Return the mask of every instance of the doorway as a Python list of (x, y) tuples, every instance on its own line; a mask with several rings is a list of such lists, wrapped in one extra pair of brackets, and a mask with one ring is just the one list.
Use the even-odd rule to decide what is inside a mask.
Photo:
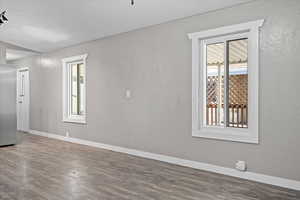
[(25, 132), (29, 132), (29, 121), (30, 101), (30, 94), (29, 69), (27, 68), (21, 68), (17, 70), (17, 130)]

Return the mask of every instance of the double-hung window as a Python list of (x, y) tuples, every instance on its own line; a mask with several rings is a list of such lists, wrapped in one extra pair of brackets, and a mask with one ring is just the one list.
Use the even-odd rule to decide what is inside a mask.
[(258, 97), (259, 75), (259, 27), (263, 25), (263, 20), (259, 20), (246, 23), (223, 27), (195, 33), (188, 34), (192, 41), (192, 53), (193, 59), (192, 82), (192, 126), (193, 136), (200, 137), (251, 143), (258, 143), (259, 139), (258, 130)]
[(66, 58), (62, 59), (63, 65), (63, 121), (65, 122), (82, 123), (86, 123), (86, 62), (87, 54), (83, 55)]

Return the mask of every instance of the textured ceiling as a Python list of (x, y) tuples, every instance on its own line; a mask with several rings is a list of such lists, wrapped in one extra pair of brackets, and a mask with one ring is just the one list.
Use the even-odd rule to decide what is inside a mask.
[(135, 0), (135, 6), (130, 6), (130, 0), (28, 0), (0, 0), (0, 10), (5, 9), (7, 12), (8, 22), (0, 27), (0, 40), (37, 51), (45, 52), (91, 40), (156, 24), (201, 13), (251, 1), (251, 0), (178, 0)]

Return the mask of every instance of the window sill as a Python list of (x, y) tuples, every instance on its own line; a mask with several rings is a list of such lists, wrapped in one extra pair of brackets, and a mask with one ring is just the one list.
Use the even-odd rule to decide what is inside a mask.
[(199, 130), (194, 130), (192, 131), (192, 135), (193, 137), (197, 137), (209, 139), (223, 140), (227, 141), (254, 144), (259, 144), (259, 140), (257, 134), (252, 133), (248, 130), (239, 129), (227, 128), (226, 129), (222, 128), (203, 128)]
[(63, 119), (63, 122), (66, 123), (83, 124), (83, 125), (86, 124), (87, 124), (85, 119), (72, 119), (68, 118), (70, 119)]

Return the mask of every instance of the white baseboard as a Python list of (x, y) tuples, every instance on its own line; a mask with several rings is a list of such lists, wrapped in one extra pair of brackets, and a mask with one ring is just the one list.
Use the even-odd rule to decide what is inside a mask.
[(34, 130), (30, 130), (30, 134), (38, 135), (46, 137), (65, 141), (78, 144), (86, 145), (90, 146), (123, 153), (145, 158), (156, 160), (169, 163), (201, 170), (217, 173), (230, 176), (249, 180), (258, 182), (277, 186), (296, 190), (300, 190), (300, 181), (298, 181), (277, 177), (257, 173), (249, 172), (241, 172), (231, 168), (228, 168), (200, 162), (182, 159), (179, 158), (152, 153), (127, 148), (116, 146), (100, 143), (69, 137), (67, 137), (55, 134), (38, 131)]

